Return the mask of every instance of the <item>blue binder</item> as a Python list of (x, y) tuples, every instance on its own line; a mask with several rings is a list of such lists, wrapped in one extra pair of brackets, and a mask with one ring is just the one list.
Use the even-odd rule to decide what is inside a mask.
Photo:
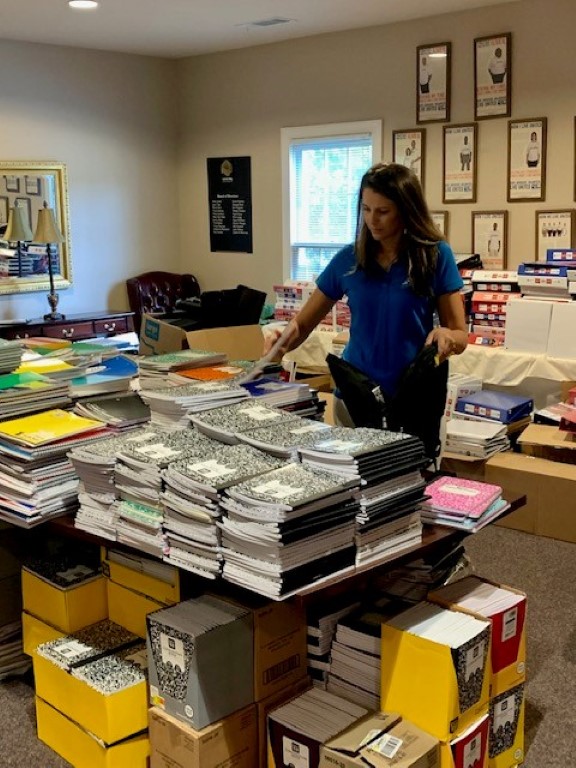
[(522, 395), (514, 395), (498, 391), (486, 390), (481, 390), (474, 393), (460, 397), (456, 403), (456, 411), (474, 416), (478, 416), (508, 424), (528, 416), (532, 413), (534, 404), (533, 399)]

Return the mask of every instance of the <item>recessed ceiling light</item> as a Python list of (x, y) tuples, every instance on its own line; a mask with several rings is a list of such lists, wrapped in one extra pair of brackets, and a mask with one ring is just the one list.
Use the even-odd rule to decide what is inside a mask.
[(71, 8), (78, 9), (85, 9), (83, 10), (95, 9), (99, 6), (99, 2), (96, 0), (69, 0), (68, 4)]

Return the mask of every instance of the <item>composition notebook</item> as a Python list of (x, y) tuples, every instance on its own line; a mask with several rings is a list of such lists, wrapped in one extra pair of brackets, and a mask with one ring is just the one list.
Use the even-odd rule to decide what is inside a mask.
[(502, 495), (502, 488), (497, 485), (463, 478), (443, 476), (433, 481), (426, 487), (426, 494), (430, 499), (421, 506), (437, 511), (441, 511), (456, 515), (467, 517), (480, 514), (492, 505)]

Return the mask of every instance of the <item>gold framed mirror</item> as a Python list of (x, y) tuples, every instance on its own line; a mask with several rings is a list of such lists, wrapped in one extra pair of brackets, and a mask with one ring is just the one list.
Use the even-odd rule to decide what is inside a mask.
[[(49, 290), (48, 256), (51, 260), (55, 289), (69, 288), (72, 283), (72, 273), (68, 191), (66, 167), (62, 162), (0, 161), (0, 295), (45, 290)], [(53, 209), (57, 225), (63, 238), (62, 242), (51, 244), (36, 244), (31, 240), (12, 242), (4, 240), (11, 208), (17, 207), (33, 233), (36, 227), (39, 211), (46, 203), (47, 207)]]

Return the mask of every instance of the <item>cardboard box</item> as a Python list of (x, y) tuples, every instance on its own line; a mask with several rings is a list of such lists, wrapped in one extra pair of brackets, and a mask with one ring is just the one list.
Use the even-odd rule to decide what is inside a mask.
[(25, 611), (66, 633), (70, 633), (106, 618), (108, 614), (105, 577), (101, 574), (75, 586), (64, 588), (47, 581), (25, 567), (22, 567), (22, 606)]
[(576, 441), (571, 434), (561, 431), (558, 427), (539, 424), (530, 424), (518, 438), (518, 444), (522, 453), (544, 459), (570, 464), (576, 464)]
[(186, 331), (152, 315), (144, 314), (142, 320), (139, 352), (144, 355), (161, 354), (187, 348), (200, 349), (225, 353), (229, 360), (255, 360), (262, 356), (264, 341), (260, 325), (235, 326)]
[[(253, 702), (253, 628), (251, 612), (234, 609), (225, 601), (207, 597), (192, 599), (148, 615), (147, 649), (148, 653), (150, 694), (152, 704), (197, 729), (201, 729), (221, 719)], [(229, 610), (228, 620), (204, 631), (191, 629), (194, 613), (217, 601)]]
[(386, 768), (390, 766), (397, 768), (440, 768), (439, 741), (406, 720), (401, 720), (398, 715), (381, 712), (364, 718), (341, 734), (327, 742), (320, 750), (319, 768)]
[(306, 676), (307, 670), (307, 624), (305, 610), (301, 604), (293, 602), (278, 602), (253, 594), (227, 587), (226, 592), (219, 597), (224, 600), (228, 600), (250, 612), (252, 616), (254, 639), (253, 656), (254, 678), (254, 694), (253, 701), (257, 702), (282, 690)]
[(108, 618), (142, 638), (146, 638), (146, 616), (150, 613), (165, 607), (165, 605), (146, 596), (106, 579), (108, 603)]
[(524, 731), (525, 711), (524, 684), (504, 692), (490, 701), (490, 722), (488, 742), (488, 768), (512, 768), (524, 762)]
[(476, 768), (487, 768), (488, 764), (489, 720), (489, 715), (487, 713), (465, 730), (454, 735), (450, 740), (440, 743), (441, 768), (468, 768), (472, 766)]
[(46, 642), (57, 639), (65, 635), (63, 631), (56, 628), (25, 612), (22, 612), (22, 625), (23, 651), (28, 655), (32, 656), (36, 648), (40, 645)]
[(38, 738), (52, 749), (71, 765), (89, 768), (147, 768), (150, 749), (147, 734), (142, 733), (114, 745), (108, 746), (104, 744), (76, 723), (38, 697), (36, 697), (36, 713)]
[(181, 599), (180, 574), (178, 568), (165, 563), (161, 564), (168, 580), (155, 576), (138, 569), (138, 554), (133, 557), (133, 567), (123, 563), (117, 562), (113, 559), (113, 550), (102, 547), (102, 569), (104, 574), (115, 583), (119, 585), (146, 596), (164, 605), (177, 604)]
[(466, 456), (452, 453), (444, 450), (441, 455), (440, 464), (441, 470), (446, 473), (469, 479), (484, 481), (486, 459)]
[(576, 543), (576, 466), (511, 452), (504, 452), (490, 458), (486, 465), (486, 482), (500, 484), (505, 490), (527, 495), (527, 505), (503, 519), (500, 524), (544, 536)]
[(42, 700), (108, 745), (110, 745), (147, 729), (148, 717), (147, 685), (144, 681), (113, 694), (105, 695), (47, 659), (35, 652), (33, 660), (36, 693)]
[(443, 741), (449, 740), (451, 735), (466, 728), (486, 712), (488, 707), (490, 678), (490, 625), (488, 621), (484, 630), (475, 638), (460, 649), (456, 649), (407, 632), (385, 623), (381, 627), (381, 706), (383, 710), (400, 712), (403, 716), (430, 734)]
[[(495, 614), (490, 619), (492, 627), (491, 640), (491, 664), (490, 699), (524, 682), (526, 678), (526, 619), (527, 599), (525, 593), (520, 590), (477, 576), (484, 582), (516, 594), (522, 597), (521, 602), (509, 609)], [(443, 596), (444, 589), (440, 588), (429, 593), (427, 599), (448, 607), (452, 610), (470, 612), (456, 604), (449, 603)]]
[(258, 760), (257, 765), (266, 768), (267, 760), (267, 745), (268, 737), (267, 718), (270, 712), (306, 690), (311, 686), (309, 677), (304, 677), (295, 683), (256, 703), (258, 726)]
[(257, 723), (255, 706), (252, 705), (230, 715), (224, 719), (197, 731), (155, 707), (151, 708), (149, 714), (149, 730), (151, 749), (151, 768), (256, 768), (259, 764), (257, 758)]

